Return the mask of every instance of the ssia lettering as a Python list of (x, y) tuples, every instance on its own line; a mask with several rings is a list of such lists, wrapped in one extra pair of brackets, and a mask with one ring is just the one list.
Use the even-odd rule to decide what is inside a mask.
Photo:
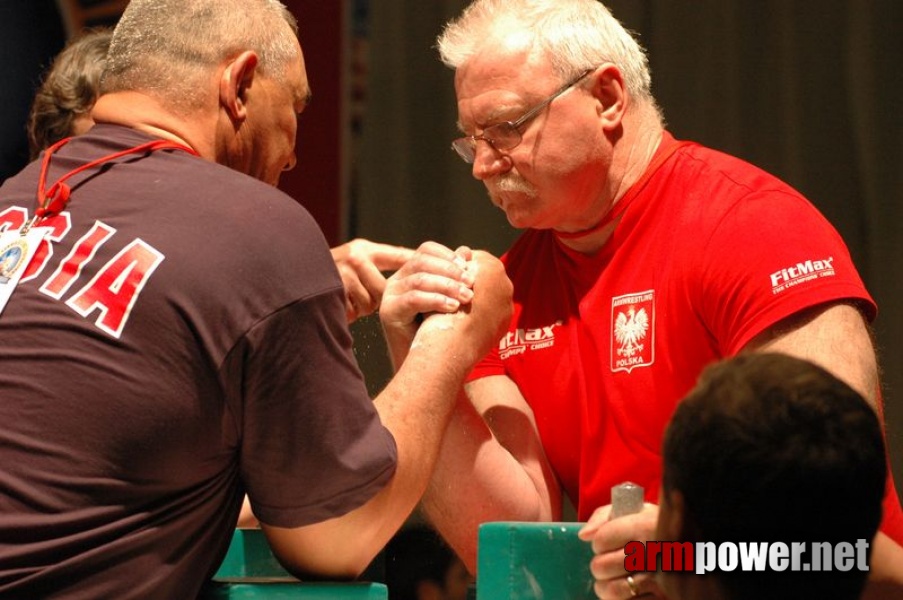
[[(39, 287), (41, 293), (55, 300), (62, 300), (70, 291), (75, 290), (65, 304), (84, 318), (89, 319), (97, 312), (94, 325), (111, 336), (119, 338), (140, 295), (150, 277), (164, 259), (164, 255), (141, 239), (134, 239), (105, 264), (97, 269), (96, 273), (86, 284), (81, 281), (83, 268), (93, 261), (98, 250), (114, 237), (117, 230), (97, 220), (86, 234), (75, 242), (71, 251), (67, 254)], [(22, 282), (37, 279), (52, 262), (54, 244), (65, 238), (72, 228), (70, 214), (66, 211), (43, 220), (39, 226), (51, 228), (50, 233), (45, 237), (23, 277)], [(20, 207), (12, 207), (0, 213), (0, 232), (20, 228), (27, 222), (28, 212)]]

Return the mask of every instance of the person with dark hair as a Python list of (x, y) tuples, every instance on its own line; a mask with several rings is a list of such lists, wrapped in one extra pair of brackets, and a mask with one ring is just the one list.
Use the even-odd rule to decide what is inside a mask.
[(407, 526), (397, 533), (387, 545), (384, 553), (385, 563), (386, 583), (389, 593), (389, 600), (466, 600), (469, 586), (474, 582), (463, 563), (432, 527), (420, 523)]
[(423, 494), (463, 378), (499, 337), (510, 316), (511, 286), (499, 261), (484, 252), (425, 243), (387, 282), (379, 312), (392, 355), (405, 357), (392, 381), (371, 400), (353, 353), (344, 286), (321, 231), (303, 207), (275, 187), (283, 171), (294, 167), (296, 127), (312, 96), (295, 18), (279, 0), (131, 0), (114, 31), (89, 132), (58, 142), (0, 187), (0, 248), (20, 248), (24, 259), (0, 290), (0, 465), (0, 598), (195, 598), (226, 554), (245, 493), (276, 557), (296, 577), (351, 578), (358, 576), (406, 520)]
[[(715, 543), (760, 542), (807, 545), (806, 561), (812, 564), (814, 544), (870, 543), (880, 524), (886, 475), (883, 434), (876, 413), (856, 391), (821, 367), (786, 354), (746, 354), (714, 364), (704, 370), (696, 387), (679, 404), (664, 434), (661, 500), (655, 539)], [(851, 600), (859, 598), (869, 572), (856, 567), (840, 571), (829, 560), (827, 570), (821, 572), (766, 569), (762, 571), (717, 571), (703, 575), (663, 572), (658, 575), (669, 600), (788, 600), (800, 598)]]
[[(460, 135), (450, 142), (454, 154), (485, 187), (490, 199), (522, 233), (502, 258), (515, 289), (514, 316), (502, 341), (472, 372), (444, 440), (440, 461), (423, 504), (427, 517), (474, 570), (479, 524), (486, 521), (559, 521), (563, 494), (575, 505), (578, 520), (588, 522), (581, 534), (598, 555), (589, 563), (599, 597), (612, 600), (657, 593), (653, 577), (625, 572), (623, 549), (627, 540), (648, 540), (654, 531), (661, 474), (661, 439), (668, 420), (707, 364), (744, 352), (781, 352), (807, 358), (829, 370), (878, 408), (881, 402), (878, 364), (869, 326), (878, 310), (837, 230), (798, 190), (745, 161), (672, 135), (654, 96), (646, 53), (632, 34), (598, 0), (475, 0), (446, 24), (437, 41), (440, 59), (453, 70)], [(872, 580), (895, 579), (903, 594), (903, 511), (893, 485), (888, 485), (883, 523), (875, 541)], [(638, 513), (610, 520), (612, 487), (630, 480), (645, 489), (646, 507)]]
[(29, 116), (27, 127), (31, 158), (35, 159), (42, 150), (64, 138), (84, 133), (94, 124), (90, 111), (98, 97), (100, 80), (113, 30), (102, 28), (88, 30), (72, 40), (54, 60), (35, 96)]

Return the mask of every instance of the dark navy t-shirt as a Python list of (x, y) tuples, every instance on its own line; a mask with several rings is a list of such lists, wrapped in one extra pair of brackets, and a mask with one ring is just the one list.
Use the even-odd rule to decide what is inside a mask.
[[(0, 317), (0, 585), (0, 597), (191, 598), (217, 566), (229, 542), (243, 494), (248, 492), (258, 519), (274, 526), (295, 527), (338, 516), (368, 501), (394, 474), (396, 452), (393, 438), (380, 422), (354, 358), (344, 314), (342, 285), (321, 232), (305, 210), (285, 194), (257, 180), (180, 150), (163, 150), (128, 156), (73, 177), (71, 199), (64, 213), (42, 223), (54, 229)], [(51, 162), (47, 185), (81, 164), (153, 139), (138, 131), (100, 124), (60, 149)], [(0, 187), (0, 230), (16, 229), (34, 212), (39, 163), (34, 163)]]

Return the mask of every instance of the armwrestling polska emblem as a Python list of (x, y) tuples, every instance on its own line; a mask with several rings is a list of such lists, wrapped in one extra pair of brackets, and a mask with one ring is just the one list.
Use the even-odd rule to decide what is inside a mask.
[(654, 290), (646, 291), (619, 296), (612, 299), (612, 329), (610, 358), (612, 372), (625, 371), (629, 373), (633, 368), (652, 365), (654, 361), (654, 333), (655, 315)]

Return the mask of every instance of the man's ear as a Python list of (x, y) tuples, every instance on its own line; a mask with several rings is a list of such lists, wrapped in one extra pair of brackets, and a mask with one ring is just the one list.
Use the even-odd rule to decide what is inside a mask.
[(590, 76), (591, 80), (591, 92), (599, 102), (598, 113), (603, 122), (603, 129), (612, 130), (619, 127), (627, 108), (628, 99), (623, 76), (617, 66), (609, 62), (597, 68)]
[(219, 90), (219, 102), (233, 121), (242, 122), (247, 116), (247, 93), (253, 83), (258, 63), (258, 55), (252, 51), (245, 51), (229, 62), (221, 75)]

